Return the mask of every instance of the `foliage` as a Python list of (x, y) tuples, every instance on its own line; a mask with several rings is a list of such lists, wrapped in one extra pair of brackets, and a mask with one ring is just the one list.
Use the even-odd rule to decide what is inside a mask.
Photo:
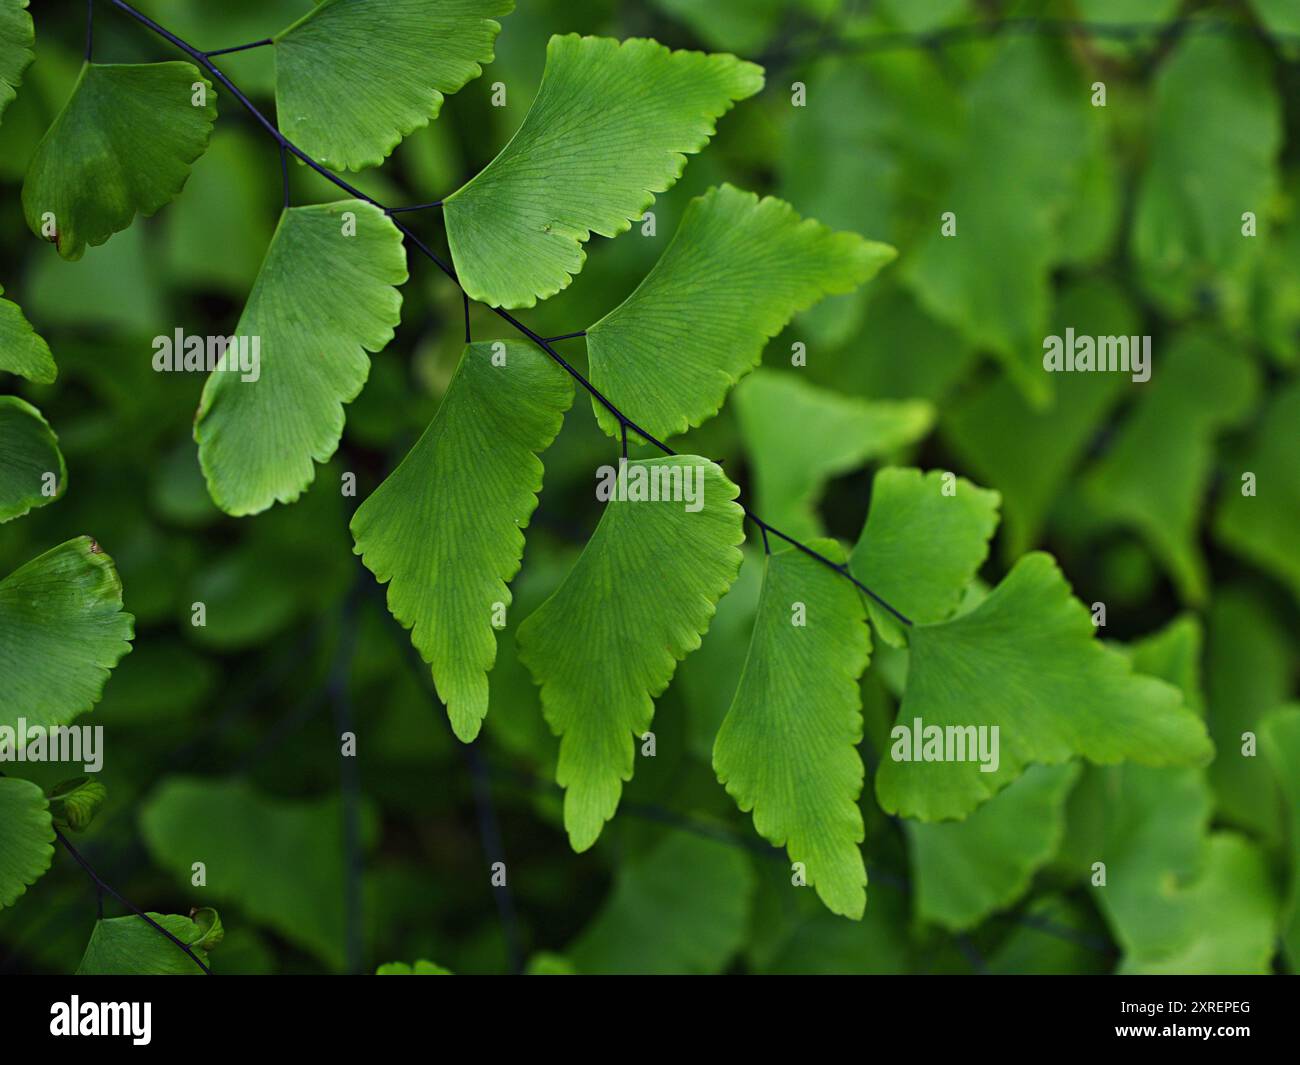
[[(1300, 29), (1284, 4), (1147, 4), (1173, 31), (1138, 30), (1111, 0), (707, 3), (533, 0), (245, 0), (94, 5), (93, 33), (19, 0), (0, 0), (0, 176), (13, 207), (0, 226), (0, 831), (0, 967), (38, 973), (373, 972), (383, 975), (783, 972), (1295, 972), (1300, 964), (1300, 734), (1294, 632), (1300, 619), (1300, 229), (1293, 97)], [(1062, 336), (1150, 342), (1150, 372), (1050, 372), (1043, 351)], [(45, 761), (42, 728), (102, 725), (102, 773), (91, 754)], [(75, 923), (87, 875), (112, 913)]]

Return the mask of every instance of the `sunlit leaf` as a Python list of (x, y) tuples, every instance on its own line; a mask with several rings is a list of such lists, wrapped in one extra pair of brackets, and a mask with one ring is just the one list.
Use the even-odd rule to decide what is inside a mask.
[[(294, 502), (315, 477), (314, 463), (325, 463), (337, 448), (345, 420), (343, 407), (361, 391), (369, 371), (369, 353), (379, 352), (389, 343), (400, 317), (401, 296), (396, 287), (408, 278), (401, 234), (379, 209), (357, 200), (286, 209), (234, 334), (241, 344), (238, 360), (232, 352), (227, 368), (212, 370), (205, 387), (193, 431), (212, 498), (225, 512), (237, 516), (255, 514), (279, 502)], [(261, 356), (245, 373), (244, 346), (251, 355), (255, 338)]]
[[(865, 774), (857, 746), (863, 736), (857, 679), (868, 664), (870, 637), (859, 592), (840, 574), (794, 547), (769, 556), (748, 656), (734, 700), (718, 734), (713, 753), (713, 770), (743, 811), (752, 811), (756, 830), (806, 869), (806, 880), (833, 912), (860, 919), (866, 904), (866, 874), (860, 849), (865, 827), (857, 804)], [(838, 564), (844, 561), (843, 549), (834, 541), (818, 540), (809, 545)]]
[[(1025, 556), (979, 606), (946, 622), (909, 628), (910, 660), (906, 689), (895, 729), (901, 729), (876, 778), (877, 796), (885, 810), (927, 821), (964, 817), (1022, 773), (1029, 764), (1058, 764), (1078, 755), (1101, 765), (1126, 760), (1154, 766), (1204, 763), (1214, 750), (1198, 717), (1185, 706), (1178, 690), (1159, 680), (1134, 674), (1123, 655), (1099, 643), (1088, 611), (1077, 601), (1050, 555), (1035, 553)], [(956, 756), (956, 732), (946, 745), (947, 728), (985, 727), (985, 752), (992, 754), (993, 726), (998, 726), (997, 764), (966, 751), (962, 760), (947, 760), (949, 745)], [(937, 726), (946, 737), (938, 752), (943, 760), (929, 758), (912, 742), (918, 728)]]
[[(656, 698), (666, 689), (680, 660), (699, 646), (718, 601), (734, 581), (741, 562), (742, 512), (734, 500), (739, 490), (710, 461), (691, 455), (631, 461), (619, 475), (629, 499), (610, 499), (594, 534), (562, 586), (521, 624), (518, 634), (520, 657), (540, 687), (547, 722), (561, 738), (557, 780), (565, 788), (564, 821), (574, 850), (589, 849), (617, 808), (624, 781), (631, 780), (637, 740), (650, 728)], [(674, 478), (695, 496), (692, 501), (635, 499), (634, 482), (652, 477)]]
[(492, 61), (494, 40), (502, 27), (493, 18), (510, 13), (515, 0), (389, 0), (382, 4), (343, 0), (324, 0), (274, 38), (276, 62), (276, 106), (281, 131), (317, 161), (329, 167), (356, 170), (380, 164), (405, 136), (437, 117), (446, 94), (452, 94), (482, 73), (482, 65)]
[(357, 551), (382, 584), (389, 582), (388, 603), (395, 617), (412, 632), (412, 641), (432, 668), (435, 682), (459, 738), (473, 741), (488, 710), (488, 674), (496, 658), (496, 630), (503, 626), (512, 597), (507, 585), (519, 568), (526, 528), (542, 485), (543, 467), (537, 456), (547, 448), (559, 430), (573, 394), (572, 379), (539, 348), (526, 342), (475, 343), (467, 348), (435, 419), (399, 466), (358, 509), (351, 523)]
[[(660, 440), (714, 416), (732, 385), (759, 363), (765, 343), (780, 332), (795, 314), (830, 293), (849, 291), (869, 279), (896, 254), (888, 247), (802, 219), (788, 204), (723, 185), (690, 202), (668, 249), (637, 289), (624, 302), (586, 331), (592, 381), (601, 392)], [(620, 431), (616, 419), (592, 399), (601, 426), (614, 436)]]
[(547, 50), (547, 67), (538, 94), (518, 133), (486, 168), (442, 204), (450, 249), (462, 283), (472, 298), (500, 307), (529, 307), (565, 288), (586, 260), (582, 246), (593, 232), (610, 238), (624, 232), (682, 174), (686, 155), (700, 151), (713, 133), (715, 121), (737, 101), (757, 93), (764, 83), (761, 68), (729, 56), (672, 50), (646, 39), (617, 40), (571, 35), (551, 37)]
[[(1000, 496), (944, 471), (887, 468), (878, 472), (873, 481), (869, 514), (848, 563), (852, 574), (914, 623), (933, 623), (950, 616), (987, 555), (989, 541), (997, 527)], [(874, 623), (883, 636), (896, 642), (900, 633), (898, 621), (871, 599), (867, 602)]]

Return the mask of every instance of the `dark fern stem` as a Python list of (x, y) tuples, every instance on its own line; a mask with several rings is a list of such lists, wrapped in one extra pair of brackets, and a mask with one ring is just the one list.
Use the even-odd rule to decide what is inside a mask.
[(193, 961), (205, 975), (212, 975), (210, 968), (199, 958), (192, 948), (138, 908), (108, 884), (85, 857), (80, 853), (59, 829), (55, 828), (55, 835), (60, 843), (87, 874), (96, 888), (98, 912), (101, 919), (103, 915), (103, 895), (108, 894), (173, 943)]
[[(392, 216), (403, 208), (389, 208), (357, 189), (292, 143), (204, 53), (122, 0), (108, 0), (115, 6), (190, 56), (229, 91), (285, 152), (292, 154), (331, 183), (345, 192), (384, 211), (409, 243), (437, 266), (468, 298), (453, 267), (424, 242), (405, 224)], [(618, 423), (624, 434), (630, 431), (666, 455), (677, 456), (676, 452), (642, 428), (611, 401), (555, 349), (552, 343), (529, 328), (503, 308), (490, 306), (490, 310), (539, 347), (600, 403)], [(742, 504), (745, 513), (760, 529), (775, 536), (844, 577), (906, 626), (911, 626), (912, 621), (851, 574), (846, 568), (764, 521)]]

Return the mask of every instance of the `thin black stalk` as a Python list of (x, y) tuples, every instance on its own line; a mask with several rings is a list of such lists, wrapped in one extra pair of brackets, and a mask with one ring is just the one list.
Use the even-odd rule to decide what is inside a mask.
[(266, 38), (261, 40), (249, 43), (231, 47), (209, 51), (203, 53), (207, 58), (254, 49), (266, 46), (273, 45), (274, 41), (270, 38)]
[(443, 203), (442, 199), (434, 202), (414, 205), (393, 207), (385, 208), (385, 213), (390, 215), (400, 213), (411, 212), (441, 207)]
[(93, 44), (94, 0), (87, 0), (87, 9), (84, 58), (86, 63), (92, 62)]
[[(384, 211), (409, 243), (429, 259), (468, 296), (452, 264), (448, 263), (402, 222), (392, 217), (394, 211), (354, 187), (292, 143), (203, 53), (122, 0), (109, 0), (115, 6), (197, 61), (222, 85), (229, 91), (279, 145), (343, 191)], [(492, 306), (491, 311), (538, 346), (603, 406), (625, 431), (630, 430), (667, 456), (677, 456), (676, 452), (637, 424), (610, 400), (556, 350), (551, 342), (528, 327), (504, 308)], [(762, 521), (746, 507), (745, 512), (760, 526), (843, 576), (906, 625), (913, 624), (910, 620), (849, 573), (846, 567), (835, 563), (806, 545)]]
[(102, 918), (102, 894), (108, 894), (172, 942), (188, 956), (207, 975), (211, 975), (211, 971), (192, 949), (173, 934), (138, 908), (105, 882), (86, 858), (79, 852), (59, 829), (55, 828), (55, 834), (58, 840), (73, 858), (89, 876), (100, 895), (99, 904), (99, 913)]

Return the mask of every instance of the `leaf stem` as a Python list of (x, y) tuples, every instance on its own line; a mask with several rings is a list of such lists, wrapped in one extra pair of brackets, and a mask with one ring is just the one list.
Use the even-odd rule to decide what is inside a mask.
[(205, 56), (210, 58), (216, 56), (244, 51), (274, 44), (273, 38), (266, 38), (261, 40), (231, 47), (204, 52)]
[[(390, 208), (357, 189), (291, 142), (209, 58), (209, 54), (202, 52), (123, 0), (108, 0), (116, 7), (194, 59), (228, 90), (284, 151), (292, 154), (344, 192), (383, 211), (408, 242), (433, 263), (470, 299), (452, 264), (447, 262), (413, 232), (409, 226), (393, 217), (403, 208)], [(610, 400), (556, 350), (551, 342), (525, 325), (504, 308), (488, 305), (491, 311), (539, 347), (594, 398), (617, 421), (624, 436), (629, 430), (667, 456), (677, 456), (676, 452), (641, 427)], [(847, 567), (837, 563), (760, 519), (749, 507), (740, 504), (746, 515), (762, 530), (778, 537), (843, 576), (905, 625), (913, 625), (908, 618), (848, 572)], [(564, 339), (586, 333), (581, 331), (555, 338)]]
[(72, 844), (59, 828), (55, 828), (54, 832), (58, 840), (73, 858), (89, 876), (96, 888), (98, 894), (99, 914), (102, 920), (103, 909), (102, 904), (103, 895), (108, 894), (172, 942), (188, 956), (207, 975), (211, 975), (211, 970), (197, 955), (191, 948), (172, 933), (139, 909), (107, 883), (103, 879), (90, 863)]

